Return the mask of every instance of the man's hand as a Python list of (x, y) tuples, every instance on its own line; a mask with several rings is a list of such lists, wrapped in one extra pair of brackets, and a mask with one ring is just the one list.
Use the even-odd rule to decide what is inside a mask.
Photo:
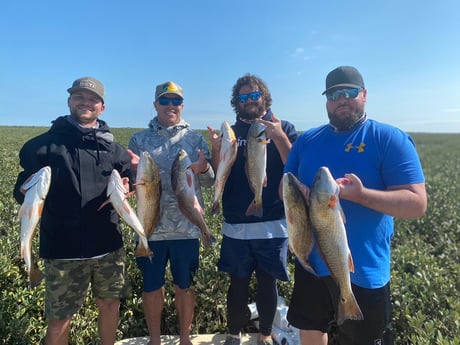
[(204, 154), (201, 150), (198, 150), (199, 158), (199, 159), (191, 164), (190, 167), (195, 174), (198, 174), (207, 172), (210, 166)]

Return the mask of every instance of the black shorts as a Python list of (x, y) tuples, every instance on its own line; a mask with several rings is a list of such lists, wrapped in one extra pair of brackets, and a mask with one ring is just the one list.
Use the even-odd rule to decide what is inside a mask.
[[(317, 330), (328, 333), (335, 324), (335, 316), (337, 308), (339, 295), (338, 287), (330, 276), (318, 278), (301, 267), (296, 260), (295, 267), (294, 285), (287, 316), (288, 322), (293, 326), (302, 330)], [(364, 320), (346, 320), (337, 330), (337, 336), (341, 345), (366, 345), (370, 344), (393, 345), (393, 338), (391, 326), (391, 316), (390, 283), (381, 288), (373, 289), (368, 289), (352, 284), (352, 290), (364, 316)]]

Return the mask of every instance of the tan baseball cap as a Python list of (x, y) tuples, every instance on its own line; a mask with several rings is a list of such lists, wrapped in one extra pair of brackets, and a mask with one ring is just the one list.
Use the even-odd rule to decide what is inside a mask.
[(160, 97), (166, 94), (175, 94), (182, 98), (183, 100), (183, 91), (182, 87), (175, 83), (171, 81), (168, 81), (161, 84), (157, 85), (155, 95), (155, 101), (157, 101), (159, 97)]
[(92, 77), (83, 77), (74, 81), (71, 88), (67, 89), (70, 95), (71, 94), (79, 90), (85, 90), (90, 91), (94, 93), (101, 98), (103, 103), (104, 103), (104, 87), (102, 83), (96, 79)]

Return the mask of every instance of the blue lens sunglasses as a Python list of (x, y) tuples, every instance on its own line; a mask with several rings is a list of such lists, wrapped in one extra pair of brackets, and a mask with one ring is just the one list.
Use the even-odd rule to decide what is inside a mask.
[(241, 103), (245, 103), (250, 99), (253, 101), (258, 101), (260, 98), (262, 94), (260, 91), (256, 91), (256, 92), (247, 93), (245, 94), (241, 94), (237, 97), (239, 97), (239, 102)]
[(166, 106), (172, 103), (173, 106), (179, 106), (183, 104), (183, 99), (179, 98), (178, 98), (160, 97), (158, 100), (159, 104), (163, 106)]
[(330, 93), (325, 94), (328, 101), (336, 101), (341, 97), (339, 96), (344, 96), (345, 99), (354, 99), (358, 96), (359, 92), (363, 90), (362, 88), (354, 88), (350, 89), (340, 89)]

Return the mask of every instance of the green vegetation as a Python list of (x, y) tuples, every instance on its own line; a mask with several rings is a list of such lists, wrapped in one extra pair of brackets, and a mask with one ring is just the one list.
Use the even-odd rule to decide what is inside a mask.
[[(460, 214), (458, 204), (460, 196), (460, 153), (460, 134), (413, 134), (425, 170), (429, 200), (429, 207), (425, 217), (410, 221), (397, 219), (393, 250), (392, 293), (394, 326), (397, 344), (437, 345), (460, 344), (460, 300), (457, 295), (460, 290)], [(44, 335), (46, 323), (44, 319), (44, 283), (33, 290), (29, 289), (23, 261), (19, 257), (19, 242), (20, 224), (17, 215), (19, 206), (12, 196), (12, 189), (19, 171), (18, 158), (19, 149), (26, 140), (46, 130), (44, 127), (0, 127), (0, 226), (0, 340), (0, 344), (39, 344)], [(197, 305), (193, 333), (226, 333), (225, 298), (228, 282), (227, 277), (216, 269), (219, 252), (219, 245), (211, 249), (201, 251), (201, 265), (196, 277)], [(143, 317), (141, 275), (136, 266), (133, 254), (133, 231), (123, 223), (123, 229), (128, 257), (129, 271), (133, 286), (133, 295), (122, 303), (118, 339), (148, 335)], [(97, 333), (97, 312), (90, 293), (83, 307), (72, 322), (71, 344), (99, 344)], [(166, 288), (166, 306), (164, 311), (162, 328), (164, 334), (178, 334), (177, 318), (174, 308), (171, 282)], [(207, 214), (205, 219), (219, 240), (220, 236), (221, 217)], [(116, 139), (126, 146), (131, 135), (137, 129), (114, 129)], [(280, 294), (289, 300), (292, 282), (279, 284)], [(213, 197), (212, 190), (208, 189), (205, 194), (206, 206), (210, 205)], [(247, 331), (251, 331), (252, 326), (248, 325)], [(34, 254), (37, 252), (36, 240)], [(43, 268), (41, 260), (38, 265)]]

